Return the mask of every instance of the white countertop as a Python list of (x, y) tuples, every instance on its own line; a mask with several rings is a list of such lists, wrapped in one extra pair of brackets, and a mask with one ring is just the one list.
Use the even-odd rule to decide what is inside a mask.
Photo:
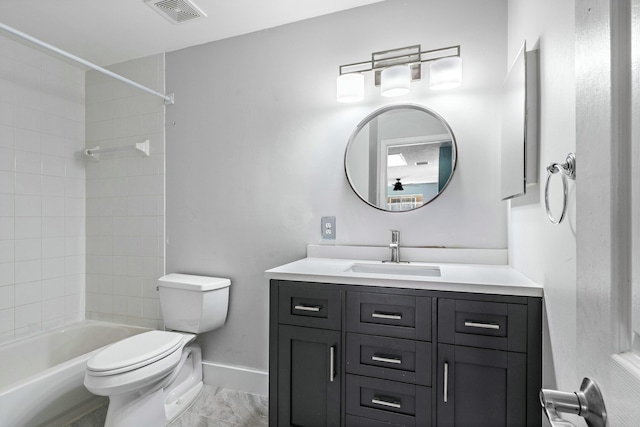
[(306, 258), (265, 271), (265, 277), (271, 279), (357, 285), (361, 285), (462, 292), (522, 296), (543, 297), (543, 288), (520, 273), (506, 265), (435, 263), (411, 262), (409, 266), (438, 266), (440, 270), (440, 276), (420, 276), (400, 274), (357, 273), (349, 270), (353, 264), (383, 264), (379, 261), (346, 259), (318, 258)]

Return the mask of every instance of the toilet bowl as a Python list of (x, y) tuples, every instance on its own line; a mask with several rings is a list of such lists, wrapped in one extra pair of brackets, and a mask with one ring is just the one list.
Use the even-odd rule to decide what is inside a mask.
[(189, 406), (198, 396), (202, 388), (202, 363), (200, 347), (194, 342), (197, 333), (213, 330), (223, 325), (226, 319), (230, 281), (226, 279), (178, 274), (170, 274), (159, 279), (160, 298), (167, 327), (178, 331), (150, 331), (124, 339), (105, 348), (88, 360), (84, 380), (85, 387), (94, 394), (110, 397), (105, 427), (166, 426)]

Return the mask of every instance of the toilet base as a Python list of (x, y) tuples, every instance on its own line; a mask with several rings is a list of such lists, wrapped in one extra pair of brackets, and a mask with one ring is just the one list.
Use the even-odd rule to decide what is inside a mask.
[(151, 426), (166, 426), (167, 422), (163, 408), (164, 404), (164, 394), (163, 389), (159, 389), (142, 397), (137, 392), (131, 393), (121, 394), (109, 397), (109, 405), (105, 422), (105, 427), (128, 427)]
[(180, 361), (173, 373), (162, 379), (158, 383), (143, 389), (109, 396), (110, 399), (105, 422), (105, 427), (115, 427), (166, 426), (184, 411), (199, 395), (203, 387), (201, 350), (197, 344), (192, 344), (185, 347)]
[(203, 383), (202, 381), (194, 386), (179, 399), (171, 403), (165, 403), (165, 410), (167, 422), (173, 421), (177, 416), (181, 414), (193, 403), (200, 394), (203, 388)]

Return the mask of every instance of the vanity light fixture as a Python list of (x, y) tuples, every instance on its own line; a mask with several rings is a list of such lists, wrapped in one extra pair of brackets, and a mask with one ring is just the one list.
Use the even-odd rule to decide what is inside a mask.
[(337, 101), (342, 102), (357, 102), (364, 99), (364, 72), (374, 71), (374, 86), (381, 86), (381, 96), (392, 97), (408, 94), (410, 90), (410, 82), (422, 80), (422, 63), (430, 63), (430, 88), (434, 90), (450, 89), (460, 86), (462, 81), (462, 60), (460, 54), (460, 45), (422, 51), (420, 44), (407, 47), (372, 53), (371, 60), (357, 63), (343, 65), (339, 66), (339, 75), (337, 79)]

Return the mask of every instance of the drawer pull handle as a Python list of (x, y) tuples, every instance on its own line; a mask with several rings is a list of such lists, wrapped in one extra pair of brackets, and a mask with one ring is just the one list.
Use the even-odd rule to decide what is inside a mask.
[(384, 319), (398, 320), (402, 320), (402, 315), (400, 314), (393, 313), (373, 312), (370, 317)]
[(329, 374), (329, 381), (333, 383), (335, 376), (335, 346), (331, 346), (330, 349), (330, 353)]
[(313, 306), (299, 305), (295, 305), (294, 308), (295, 310), (313, 312), (318, 312), (321, 310), (322, 306)]
[(382, 356), (377, 355), (373, 355), (371, 358), (372, 361), (387, 363), (396, 364), (401, 364), (403, 359), (399, 358)]
[(492, 329), (497, 330), (501, 329), (499, 324), (491, 323), (482, 323), (470, 321), (465, 321), (464, 325), (465, 327), (469, 327), (487, 329)]
[(446, 361), (444, 364), (444, 380), (443, 395), (443, 399), (444, 403), (447, 403), (448, 401), (448, 364)]
[(379, 397), (374, 397), (371, 401), (372, 404), (380, 405), (390, 407), (397, 409), (401, 409), (401, 403), (396, 401), (393, 401), (385, 400)]

